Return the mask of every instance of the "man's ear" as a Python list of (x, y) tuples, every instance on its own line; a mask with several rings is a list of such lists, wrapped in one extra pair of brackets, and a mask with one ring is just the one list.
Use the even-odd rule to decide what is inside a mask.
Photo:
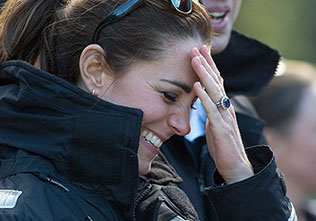
[(112, 72), (106, 59), (106, 54), (102, 47), (96, 44), (91, 44), (84, 49), (81, 54), (79, 66), (80, 66), (80, 70), (81, 78), (87, 89), (91, 93), (96, 96), (102, 96), (107, 90), (113, 82), (115, 80)]

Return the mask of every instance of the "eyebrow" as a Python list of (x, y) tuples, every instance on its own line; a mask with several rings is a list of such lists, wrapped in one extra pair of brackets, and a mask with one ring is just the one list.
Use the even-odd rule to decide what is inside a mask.
[(175, 80), (161, 79), (160, 80), (160, 81), (169, 83), (181, 88), (182, 89), (188, 94), (192, 91), (191, 87), (181, 82)]

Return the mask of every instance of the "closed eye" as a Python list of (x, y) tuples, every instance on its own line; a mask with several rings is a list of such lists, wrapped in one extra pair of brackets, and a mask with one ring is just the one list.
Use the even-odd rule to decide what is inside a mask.
[(176, 102), (177, 100), (176, 99), (177, 95), (171, 92), (162, 91), (161, 93), (162, 93), (164, 97), (168, 99), (169, 101)]
[[(164, 97), (168, 99), (170, 101), (175, 102), (177, 101), (176, 97), (178, 96), (174, 93), (165, 91), (160, 92), (162, 93)], [(196, 107), (194, 105), (198, 97), (196, 96), (193, 101), (190, 108), (194, 110), (196, 110)]]

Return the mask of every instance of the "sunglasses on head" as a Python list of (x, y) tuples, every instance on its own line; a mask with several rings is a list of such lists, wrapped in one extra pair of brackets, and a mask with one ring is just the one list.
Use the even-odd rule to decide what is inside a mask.
[[(121, 19), (130, 13), (143, 3), (146, 0), (129, 0), (120, 6), (110, 13), (100, 22), (95, 31), (93, 35), (93, 39), (92, 40), (94, 43), (97, 42), (99, 35), (100, 32), (103, 27), (109, 24), (117, 21)], [(189, 14), (192, 10), (192, 1), (190, 0), (169, 0), (176, 11), (182, 14)]]

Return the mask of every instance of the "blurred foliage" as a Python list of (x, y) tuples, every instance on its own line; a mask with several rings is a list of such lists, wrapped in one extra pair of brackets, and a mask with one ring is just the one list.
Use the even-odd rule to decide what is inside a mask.
[(270, 46), (279, 50), (284, 57), (290, 59), (304, 60), (316, 64), (316, 0), (244, 0), (242, 6), (240, 13), (234, 28), (240, 32), (264, 42)]

